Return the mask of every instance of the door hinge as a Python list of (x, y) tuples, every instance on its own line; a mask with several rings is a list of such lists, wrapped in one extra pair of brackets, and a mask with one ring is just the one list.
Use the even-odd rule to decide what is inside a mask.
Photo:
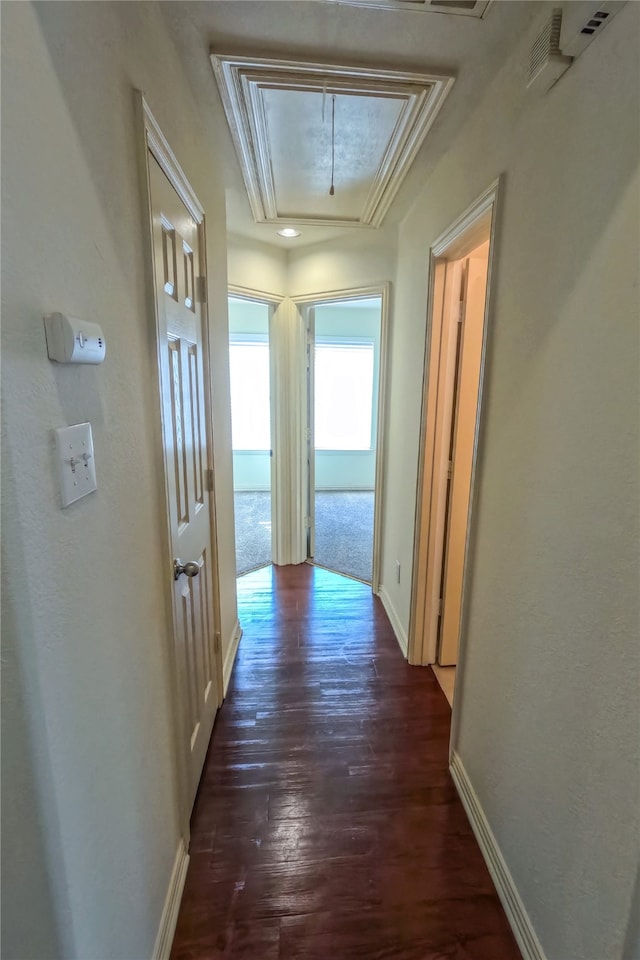
[(447, 466), (447, 478), (449, 481), (452, 477), (453, 465), (453, 461), (449, 460)]
[(308, 515), (304, 518), (304, 522), (306, 529), (310, 529), (311, 527), (311, 519)]
[(311, 428), (307, 427), (305, 431), (305, 439), (308, 441), (312, 440), (311, 439)]
[(214, 472), (212, 468), (207, 468), (205, 471), (205, 487), (208, 492), (213, 492), (214, 488)]
[(216, 631), (214, 638), (214, 650), (216, 654), (220, 654), (221, 644), (221, 636), (219, 631)]
[(207, 287), (206, 276), (197, 276), (195, 282), (195, 294), (197, 303), (207, 303)]
[(442, 617), (443, 607), (443, 600), (441, 597), (438, 602), (438, 617)]
[(464, 319), (465, 305), (465, 301), (460, 301), (459, 304), (457, 322), (462, 323)]

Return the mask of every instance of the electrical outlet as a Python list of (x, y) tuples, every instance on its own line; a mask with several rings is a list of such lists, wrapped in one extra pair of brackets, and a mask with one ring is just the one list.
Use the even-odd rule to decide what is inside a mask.
[(400, 584), (401, 580), (401, 564), (399, 560), (396, 560), (396, 579), (398, 584)]

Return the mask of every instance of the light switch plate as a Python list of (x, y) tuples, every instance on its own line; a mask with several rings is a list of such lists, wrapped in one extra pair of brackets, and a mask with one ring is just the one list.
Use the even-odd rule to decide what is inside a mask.
[(62, 504), (64, 508), (97, 489), (95, 465), (91, 426), (90, 422), (55, 429), (57, 458)]

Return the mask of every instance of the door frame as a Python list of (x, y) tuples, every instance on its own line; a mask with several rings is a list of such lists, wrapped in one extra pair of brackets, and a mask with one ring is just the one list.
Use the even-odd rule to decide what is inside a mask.
[[(315, 293), (291, 298), (298, 310), (303, 311), (307, 308), (336, 301), (364, 299), (381, 297), (380, 355), (377, 412), (375, 485), (374, 500), (373, 562), (372, 573), (372, 592), (377, 595), (380, 589), (382, 525), (382, 512), (384, 476), (388, 370), (388, 336), (391, 290), (391, 283), (387, 281), (380, 284)], [(309, 489), (309, 479), (307, 475), (307, 489)]]
[[(270, 372), (270, 424), (271, 442), (270, 475), (271, 531), (271, 563), (275, 563), (275, 540), (274, 531), (278, 531), (278, 499), (275, 493), (275, 486), (277, 478), (277, 465), (274, 450), (274, 438), (276, 429), (275, 416), (275, 392), (271, 387), (274, 377), (274, 368), (271, 343), (273, 316), (285, 298), (277, 295), (235, 284), (228, 284), (227, 295), (250, 302), (260, 303), (269, 307), (269, 350)], [(234, 515), (234, 532), (235, 530), (235, 513)]]
[(177, 627), (171, 589), (173, 582), (173, 556), (171, 544), (170, 504), (164, 453), (164, 437), (165, 429), (160, 376), (161, 348), (159, 333), (159, 315), (156, 295), (151, 188), (150, 184), (149, 153), (155, 159), (198, 226), (200, 245), (199, 278), (204, 276), (204, 287), (197, 296), (202, 296), (202, 324), (205, 424), (208, 453), (207, 473), (210, 502), (210, 532), (212, 555), (212, 612), (217, 702), (218, 709), (223, 701), (223, 669), (221, 645), (219, 554), (217, 535), (212, 407), (212, 394), (210, 328), (208, 308), (208, 262), (206, 246), (206, 219), (205, 212), (141, 92), (135, 91), (136, 109), (140, 134), (138, 139), (141, 185), (142, 223), (144, 235), (144, 256), (149, 329), (156, 356), (153, 372), (157, 406), (155, 419), (157, 468), (163, 478), (164, 500), (160, 524), (163, 558), (166, 571), (165, 610), (168, 643), (169, 689), (173, 736), (173, 746), (177, 775), (175, 787), (181, 833), (187, 850), (190, 834), (189, 771), (188, 758), (184, 745), (187, 739), (184, 702), (176, 646)]
[[(444, 265), (461, 257), (462, 244), (473, 237), (473, 233), (490, 214), (488, 271), (484, 313), (482, 349), (474, 437), (466, 539), (463, 568), (458, 662), (456, 672), (451, 740), (453, 744), (460, 708), (458, 692), (461, 688), (461, 677), (464, 670), (466, 630), (468, 615), (470, 558), (474, 550), (477, 489), (476, 479), (479, 452), (485, 425), (485, 414), (483, 408), (483, 390), (486, 371), (487, 346), (492, 304), (495, 295), (498, 228), (504, 179), (501, 175), (431, 244), (429, 255), (429, 276), (427, 310), (427, 332), (424, 358), (422, 403), (418, 465), (414, 549), (408, 646), (408, 659), (411, 664), (426, 665), (436, 662), (437, 648), (437, 623), (429, 629), (424, 612), (427, 603), (435, 603), (433, 589), (428, 597), (427, 573), (429, 560), (429, 538), (439, 520), (439, 503), (434, 503), (434, 489), (438, 479), (433, 465), (436, 449), (434, 401), (437, 385), (429, 380), (435, 374), (432, 365), (432, 350), (439, 353), (440, 328), (433, 318), (442, 315), (444, 287)], [(440, 578), (431, 576), (432, 584)]]

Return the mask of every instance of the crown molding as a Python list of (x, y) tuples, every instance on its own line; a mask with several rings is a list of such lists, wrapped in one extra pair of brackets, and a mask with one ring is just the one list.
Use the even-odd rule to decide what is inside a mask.
[[(254, 220), (259, 223), (369, 227), (379, 227), (388, 209), (454, 82), (454, 77), (449, 75), (232, 56), (212, 53), (211, 60), (246, 187)], [(358, 216), (346, 219), (324, 216), (296, 215), (295, 211), (281, 212), (278, 207), (263, 90), (322, 93), (397, 100), (402, 102), (400, 116), (384, 149), (366, 200)]]

